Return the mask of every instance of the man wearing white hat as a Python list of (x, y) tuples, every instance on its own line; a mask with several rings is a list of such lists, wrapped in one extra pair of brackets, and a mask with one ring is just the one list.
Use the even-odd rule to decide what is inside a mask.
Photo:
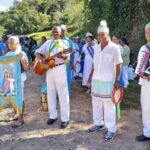
[[(144, 142), (145, 141), (150, 140), (150, 81), (148, 79), (144, 78), (140, 78), (139, 84), (141, 85), (141, 100), (142, 116), (143, 130), (143, 134), (141, 135), (136, 137), (136, 140), (140, 142)], [(143, 53), (146, 52), (150, 52), (150, 23), (148, 23), (145, 27), (145, 37), (147, 41), (146, 45), (143, 45), (140, 50), (138, 56), (138, 62), (136, 70), (140, 69), (138, 67), (141, 62), (142, 56), (143, 58)], [(150, 66), (150, 61), (149, 63), (149, 68)]]
[(94, 56), (93, 65), (93, 69), (90, 75), (88, 82), (89, 87), (92, 80), (91, 89), (92, 87), (92, 98), (93, 116), (94, 126), (92, 126), (89, 130), (89, 132), (95, 132), (100, 130), (104, 128), (104, 124), (105, 125), (108, 131), (107, 132), (104, 139), (108, 141), (112, 140), (115, 135), (117, 130), (116, 121), (116, 109), (115, 105), (112, 101), (111, 95), (114, 88), (116, 88), (116, 89), (120, 87), (119, 82), (122, 63), (122, 59), (119, 48), (118, 47), (115, 43), (111, 42), (109, 36), (109, 30), (105, 21), (101, 21), (99, 26), (98, 29), (98, 37), (99, 41), (101, 44), (96, 48)]

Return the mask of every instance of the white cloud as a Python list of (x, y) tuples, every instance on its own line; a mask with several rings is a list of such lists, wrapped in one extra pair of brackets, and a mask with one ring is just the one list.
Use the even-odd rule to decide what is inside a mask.
[(2, 5), (0, 5), (0, 12), (4, 12), (8, 10), (8, 8)]

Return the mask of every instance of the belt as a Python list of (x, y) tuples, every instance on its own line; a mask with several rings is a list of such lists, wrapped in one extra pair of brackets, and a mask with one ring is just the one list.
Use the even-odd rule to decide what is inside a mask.
[(65, 63), (62, 63), (54, 65), (54, 67), (60, 66), (64, 64)]

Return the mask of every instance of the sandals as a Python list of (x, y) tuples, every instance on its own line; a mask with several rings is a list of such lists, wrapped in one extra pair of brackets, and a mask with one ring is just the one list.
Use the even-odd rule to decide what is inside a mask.
[(21, 121), (17, 122), (16, 124), (12, 124), (11, 128), (12, 127), (13, 128), (17, 128), (23, 125), (24, 123), (24, 121), (19, 122)]
[(9, 120), (10, 121), (14, 121), (18, 120), (18, 116), (16, 114), (14, 117), (10, 117)]

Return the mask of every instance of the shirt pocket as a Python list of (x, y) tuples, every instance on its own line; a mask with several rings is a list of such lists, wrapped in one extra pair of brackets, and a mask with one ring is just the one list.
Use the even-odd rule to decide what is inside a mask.
[(104, 62), (109, 63), (111, 63), (113, 58), (113, 55), (109, 53), (105, 53), (103, 60), (104, 58)]

